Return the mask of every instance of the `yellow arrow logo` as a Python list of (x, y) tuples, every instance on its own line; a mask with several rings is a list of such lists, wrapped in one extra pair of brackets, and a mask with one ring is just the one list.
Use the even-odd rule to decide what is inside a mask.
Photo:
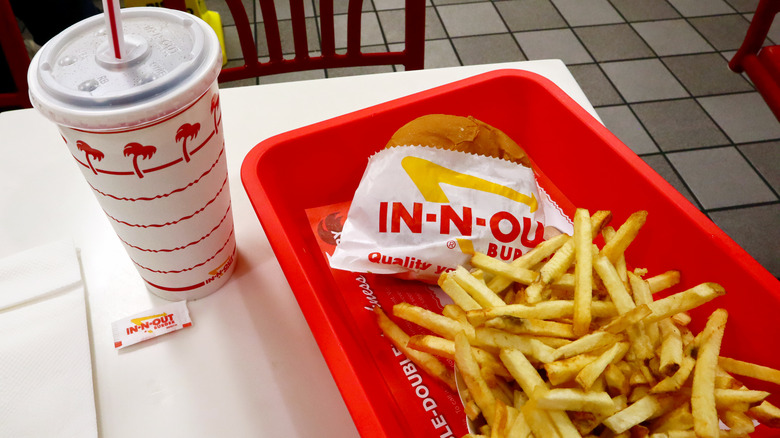
[(493, 182), (452, 170), (430, 161), (419, 157), (407, 156), (400, 163), (427, 202), (445, 203), (450, 202), (441, 187), (442, 183), (457, 187), (472, 189), (495, 194), (529, 206), (532, 213), (536, 211), (539, 206), (533, 193), (529, 196)]
[(167, 313), (166, 313), (155, 315), (143, 317), (131, 319), (131, 322), (137, 325), (142, 325), (142, 322), (146, 320), (167, 316)]
[(209, 275), (216, 275), (219, 271), (230, 259), (230, 257), (227, 259), (221, 264), (217, 267), (211, 271), (210, 270)]

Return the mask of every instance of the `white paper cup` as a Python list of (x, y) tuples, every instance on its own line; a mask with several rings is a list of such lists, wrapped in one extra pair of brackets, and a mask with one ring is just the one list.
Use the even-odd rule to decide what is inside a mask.
[(228, 280), (235, 266), (236, 245), (232, 218), (217, 79), (221, 64), (221, 53), (218, 39), (209, 26), (194, 16), (177, 11), (158, 8), (133, 8), (122, 11), (124, 33), (130, 47), (124, 64), (119, 66), (105, 56), (107, 38), (102, 17), (92, 17), (69, 28), (46, 44), (33, 59), (28, 75), (31, 100), (36, 108), (57, 124), (75, 162), (83, 174), (131, 259), (152, 293), (170, 300), (197, 299), (216, 291)]

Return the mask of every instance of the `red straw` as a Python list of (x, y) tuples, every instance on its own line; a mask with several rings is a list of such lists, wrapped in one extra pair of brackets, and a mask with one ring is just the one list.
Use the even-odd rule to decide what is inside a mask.
[(104, 14), (107, 27), (111, 36), (114, 55), (115, 59), (122, 59), (124, 52), (124, 42), (123, 29), (121, 23), (120, 9), (119, 0), (103, 0)]

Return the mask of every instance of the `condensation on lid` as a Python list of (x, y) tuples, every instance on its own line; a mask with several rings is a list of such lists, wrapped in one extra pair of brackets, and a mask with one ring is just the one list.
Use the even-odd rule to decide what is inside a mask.
[(215, 80), (221, 67), (221, 53), (218, 39), (211, 28), (197, 17), (175, 10), (142, 7), (121, 9), (121, 15), (125, 41), (126, 55), (120, 62), (113, 58), (109, 49), (110, 37), (106, 30), (104, 16), (98, 15), (84, 20), (70, 27), (45, 44), (33, 59), (28, 74), (31, 101), (38, 110), (57, 123), (78, 128), (102, 129), (141, 124), (158, 119), (176, 111), (201, 95)]

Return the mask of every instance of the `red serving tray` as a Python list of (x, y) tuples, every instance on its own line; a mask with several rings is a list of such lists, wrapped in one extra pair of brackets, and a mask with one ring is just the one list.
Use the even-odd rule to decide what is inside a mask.
[[(728, 294), (693, 311), (693, 331), (700, 331), (707, 315), (717, 307), (725, 307), (730, 314), (721, 354), (780, 369), (780, 282), (766, 270), (610, 132), (552, 82), (536, 74), (517, 70), (499, 70), (442, 86), (299, 129), (262, 141), (248, 154), (242, 166), (242, 181), (259, 219), (361, 435), (394, 438), (414, 435), (404, 415), (352, 327), (349, 314), (305, 214), (306, 209), (351, 200), (371, 154), (383, 148), (394, 131), (412, 118), (431, 113), (470, 115), (501, 129), (524, 148), (540, 170), (578, 207), (612, 210), (615, 224), (620, 224), (634, 211), (647, 210), (650, 217), (628, 252), (632, 265), (647, 267), (652, 275), (676, 268), (682, 272), (681, 290), (706, 281), (724, 285)], [(778, 386), (742, 379), (749, 387), (774, 391), (771, 402), (780, 403)], [(760, 425), (753, 437), (778, 436), (775, 432)]]

